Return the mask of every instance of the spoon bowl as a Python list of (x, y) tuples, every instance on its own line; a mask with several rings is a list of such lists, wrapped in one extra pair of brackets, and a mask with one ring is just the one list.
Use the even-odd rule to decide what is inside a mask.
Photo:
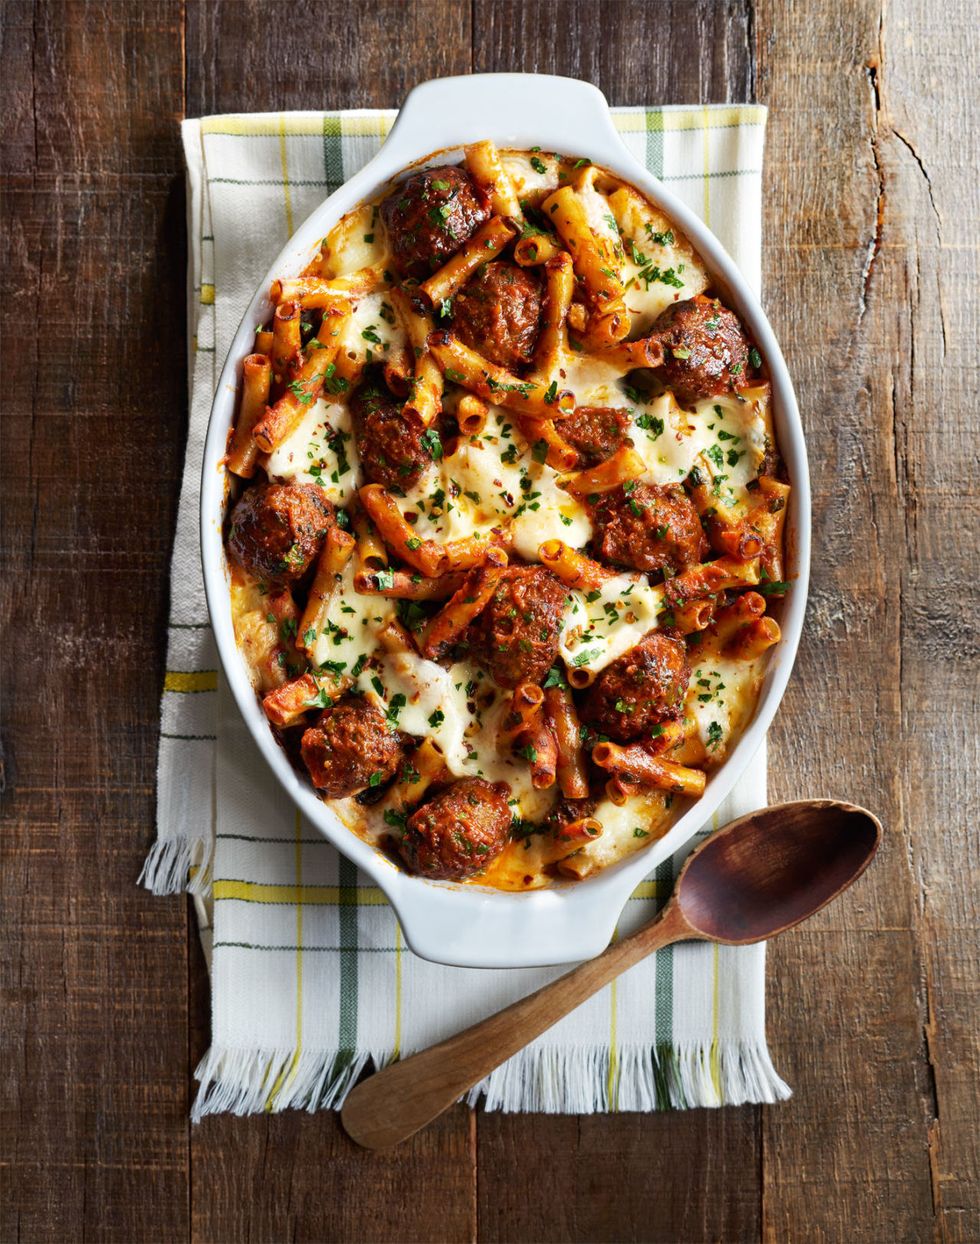
[[(846, 803), (828, 800), (792, 803), (751, 813), (708, 839), (688, 860), (678, 878), (673, 899), (694, 936), (724, 944), (743, 945), (767, 939), (802, 922), (831, 901), (864, 871), (879, 846), (881, 823), (865, 809)], [(778, 831), (773, 828), (773, 813), (778, 813)]]
[(654, 951), (678, 941), (701, 940), (736, 945), (762, 941), (796, 925), (828, 904), (861, 875), (872, 859), (880, 841), (881, 825), (873, 814), (854, 805), (825, 799), (773, 806), (736, 819), (707, 839), (688, 858), (669, 901), (653, 921), (543, 988), (438, 1045), (393, 1064), (356, 1086), (342, 1110), (343, 1127), (359, 1145), (381, 1149), (405, 1140), (457, 1101), (467, 1090), (615, 978)]

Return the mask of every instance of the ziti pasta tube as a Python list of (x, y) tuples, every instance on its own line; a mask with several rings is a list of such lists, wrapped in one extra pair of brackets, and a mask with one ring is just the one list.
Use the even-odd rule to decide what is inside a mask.
[(523, 219), (522, 209), (511, 179), (501, 162), (496, 144), (489, 139), (465, 146), (464, 153), (467, 168), (472, 178), (490, 199), (492, 209), (495, 214), (519, 222)]
[(567, 688), (551, 687), (544, 692), (545, 713), (556, 742), (557, 752), (557, 778), (563, 797), (574, 799), (586, 798), (589, 792), (578, 717), (571, 695)]
[(327, 531), (306, 605), (298, 627), (296, 646), (309, 655), (312, 651), (321, 627), (324, 614), (335, 591), (340, 577), (353, 552), (356, 543), (355, 538), (337, 525), (333, 525)]
[(245, 359), (243, 365), (242, 390), (239, 412), (231, 445), (226, 461), (227, 469), (240, 478), (250, 478), (254, 474), (258, 448), (253, 436), (254, 426), (263, 415), (269, 398), (272, 372), (269, 358), (263, 354), (252, 354)]
[(446, 331), (440, 330), (429, 335), (428, 345), (446, 378), (471, 390), (491, 405), (503, 405), (517, 412), (545, 419), (555, 419), (571, 412), (575, 405), (574, 395), (568, 391), (559, 391), (556, 384), (545, 386), (530, 380), (523, 380), (482, 356)]
[(538, 553), (541, 563), (558, 576), (567, 586), (585, 591), (601, 588), (602, 584), (614, 575), (614, 571), (608, 569), (579, 551), (575, 550), (560, 540), (553, 539), (543, 542), (539, 547)]
[(496, 215), (484, 225), (435, 273), (421, 284), (420, 288), (428, 297), (434, 307), (438, 309), (461, 289), (480, 265), (493, 259), (502, 251), (514, 235), (514, 228), (500, 217)]
[(650, 754), (641, 744), (631, 744), (623, 746), (608, 742), (600, 742), (593, 748), (592, 757), (594, 763), (639, 786), (653, 786), (697, 799), (703, 794), (706, 783), (705, 774), (700, 770), (689, 768)]
[(412, 527), (405, 519), (395, 498), (379, 484), (369, 484), (358, 490), (361, 504), (374, 524), (386, 546), (404, 561), (428, 577), (434, 577), (445, 572), (447, 559), (444, 550), (431, 540), (424, 540), (416, 536)]

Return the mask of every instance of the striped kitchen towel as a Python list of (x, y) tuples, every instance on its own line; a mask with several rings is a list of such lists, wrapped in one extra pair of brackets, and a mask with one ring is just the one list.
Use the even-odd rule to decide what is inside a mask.
[[(523, 996), (565, 969), (469, 970), (432, 965), (408, 952), (396, 919), (381, 893), (301, 817), (269, 774), (219, 677), (200, 575), (197, 522), (199, 480), (206, 423), (221, 363), (256, 282), (291, 233), (314, 207), (374, 154), (394, 120), (391, 111), (217, 116), (182, 124), (188, 183), (190, 424), (172, 568), (172, 595), (158, 769), (158, 835), (140, 879), (157, 894), (189, 889), (195, 898), (212, 979), (212, 1046), (196, 1073), (201, 1084), (192, 1114), (337, 1107), (366, 1064), (379, 1065), (436, 1041)], [(687, 945), (668, 948), (635, 968), (499, 1069), (470, 1095), (493, 1109), (574, 1113), (771, 1102), (790, 1094), (770, 1062), (764, 1031), (764, 946), (740, 949)], [(632, 151), (711, 226), (752, 282), (758, 284), (764, 109), (752, 106), (614, 110), (616, 124)], [(648, 920), (669, 891), (683, 852), (641, 885), (622, 915), (620, 934)], [(716, 825), (766, 802), (764, 748), (714, 820)]]

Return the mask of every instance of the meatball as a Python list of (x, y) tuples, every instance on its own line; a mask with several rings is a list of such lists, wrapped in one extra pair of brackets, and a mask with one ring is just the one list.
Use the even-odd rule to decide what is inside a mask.
[(513, 566), (505, 570), (490, 601), (474, 623), (471, 636), (476, 658), (483, 664), (499, 686), (513, 690), (521, 682), (539, 683), (553, 663), (558, 651), (560, 625), (567, 598), (567, 590), (551, 571), (539, 566)]
[(678, 636), (661, 631), (652, 631), (637, 645), (604, 669), (587, 691), (580, 707), (580, 717), (599, 732), (619, 741), (628, 741), (646, 734), (657, 724), (680, 717), (691, 672), (684, 643)]
[(402, 748), (398, 734), (391, 730), (381, 712), (368, 701), (353, 699), (323, 710), (315, 724), (304, 732), (301, 742), (301, 753), (314, 785), (329, 799), (339, 799), (356, 793), (369, 786), (377, 786), (394, 775), (402, 759)]
[(666, 309), (654, 323), (650, 336), (660, 340), (665, 348), (665, 361), (656, 370), (657, 375), (682, 403), (689, 403), (726, 393), (744, 380), (749, 357), (749, 347), (738, 318), (717, 300), (699, 294), (694, 299), (677, 302)]
[(250, 487), (237, 502), (232, 512), (228, 543), (229, 552), (240, 565), (259, 579), (274, 584), (282, 584), (300, 579), (319, 554), (327, 530), (334, 521), (333, 508), (316, 484), (289, 485), (269, 483)]
[(626, 440), (631, 421), (629, 411), (622, 408), (580, 406), (560, 421), (560, 435), (579, 453), (579, 466), (592, 467), (605, 461), (621, 448)]
[(443, 166), (417, 172), (398, 185), (381, 204), (381, 216), (387, 232), (395, 264), (403, 276), (424, 279), (437, 269), (468, 240), (478, 227), (489, 219), (491, 212), (489, 199), (474, 183), (466, 172), (455, 166)]
[(532, 361), (538, 335), (541, 310), (541, 292), (538, 280), (531, 272), (512, 263), (498, 261), (484, 264), (456, 298), (453, 305), (453, 330), (459, 338), (486, 358), (510, 370), (521, 368)]
[(355, 442), (363, 470), (368, 479), (388, 489), (407, 490), (414, 486), (432, 461), (423, 441), (424, 430), (418, 422), (405, 416), (400, 405), (382, 384), (372, 377), (355, 392), (350, 402)]
[(434, 879), (461, 880), (482, 870), (501, 853), (507, 843), (512, 823), (512, 814), (507, 799), (508, 789), (502, 784), (492, 785), (480, 778), (467, 778), (455, 782), (419, 808), (409, 817), (399, 849), (407, 865), (416, 873)]
[(628, 482), (600, 497), (593, 509), (593, 545), (596, 554), (602, 561), (643, 571), (677, 573), (687, 566), (699, 562), (707, 555), (708, 547), (698, 512), (680, 485), (663, 485)]

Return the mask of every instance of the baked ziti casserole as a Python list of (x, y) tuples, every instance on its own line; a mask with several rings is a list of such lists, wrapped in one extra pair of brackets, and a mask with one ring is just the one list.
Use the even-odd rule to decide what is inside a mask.
[(682, 232), (634, 187), (586, 160), (538, 150), (510, 152), (484, 140), (466, 148), (464, 162), (416, 169), (338, 222), (301, 275), (273, 282), (271, 318), (256, 328), (254, 352), (243, 361), (239, 411), (225, 461), (232, 483), (226, 538), (236, 639), (268, 719), (288, 755), (348, 827), (421, 876), (520, 890), (587, 876), (660, 837), (687, 801), (697, 799), (753, 713), (769, 650), (781, 636), (769, 607), (785, 590), (783, 525), (789, 491), (773, 434), (765, 362)]

